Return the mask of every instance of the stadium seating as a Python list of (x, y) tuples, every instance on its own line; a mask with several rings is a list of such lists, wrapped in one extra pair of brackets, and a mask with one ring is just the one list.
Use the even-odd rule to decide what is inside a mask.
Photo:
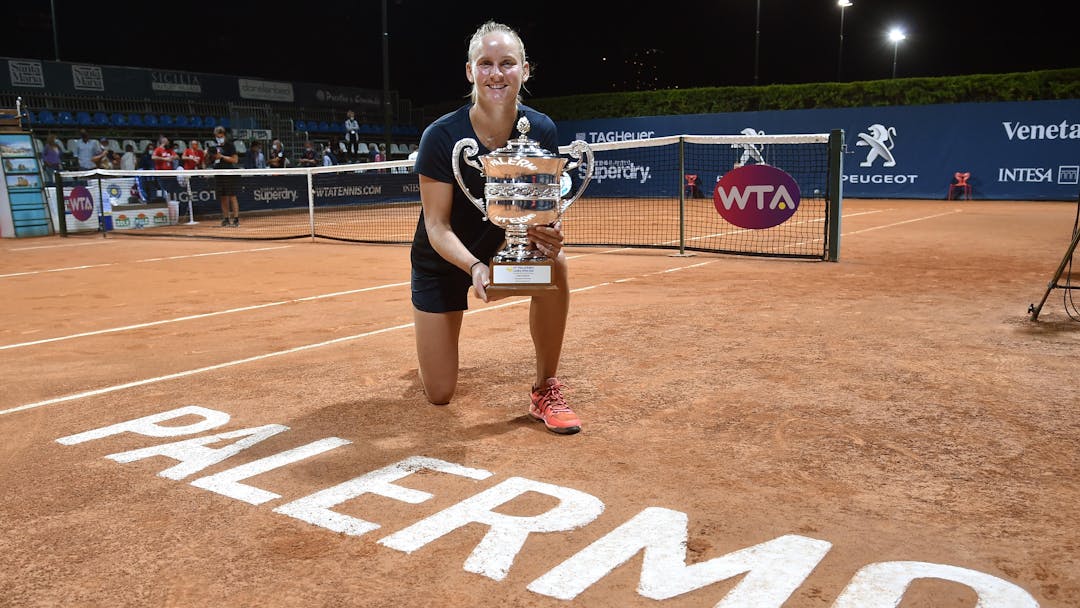
[(157, 115), (149, 113), (143, 115), (143, 124), (145, 127), (154, 128), (158, 127), (159, 124)]
[(110, 124), (115, 127), (123, 127), (128, 126), (128, 121), (126, 115), (122, 113), (113, 113), (110, 117)]
[(39, 124), (45, 126), (52, 126), (58, 124), (58, 120), (55, 114), (49, 110), (42, 110), (37, 115), (34, 124)]
[(204, 127), (203, 123), (202, 118), (196, 115), (188, 117), (188, 126), (191, 128), (200, 129)]
[(89, 112), (83, 111), (77, 111), (75, 115), (75, 121), (78, 126), (92, 126), (93, 124), (92, 118)]
[(184, 129), (189, 128), (189, 124), (188, 117), (184, 115), (178, 115), (172, 120), (175, 127), (179, 129)]
[(172, 115), (166, 114), (161, 114), (158, 118), (158, 125), (163, 128), (172, 128), (174, 125), (174, 120)]
[(58, 123), (62, 126), (74, 126), (77, 124), (75, 118), (70, 111), (60, 111), (57, 115)]
[(308, 126), (306, 121), (301, 119), (294, 122), (294, 130), (299, 131), (308, 131)]
[(106, 127), (110, 126), (110, 120), (107, 114), (103, 112), (96, 112), (91, 116), (92, 124), (96, 127)]

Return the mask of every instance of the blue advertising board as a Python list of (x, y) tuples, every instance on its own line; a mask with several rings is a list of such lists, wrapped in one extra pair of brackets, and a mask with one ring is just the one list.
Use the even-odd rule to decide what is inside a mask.
[(970, 172), (973, 198), (988, 200), (1076, 200), (1080, 189), (1080, 100), (1072, 100), (871, 107), (840, 109), (778, 111), (566, 121), (558, 123), (560, 145), (565, 145), (576, 139), (594, 143), (686, 134), (701, 135), (740, 135), (748, 129), (767, 135), (825, 133), (841, 128), (845, 133), (844, 176), (844, 197), (944, 199), (955, 172)]

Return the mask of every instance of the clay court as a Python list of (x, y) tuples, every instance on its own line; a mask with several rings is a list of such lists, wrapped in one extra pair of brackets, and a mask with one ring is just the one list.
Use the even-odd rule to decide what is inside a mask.
[(568, 248), (574, 292), (560, 376), (584, 425), (579, 435), (556, 436), (525, 416), (533, 365), (526, 300), (472, 301), (463, 328), (459, 393), (447, 408), (427, 405), (417, 380), (409, 290), (409, 247), (401, 245), (82, 236), (6, 240), (1, 244), (0, 393), (0, 606), (337, 606), (842, 607), (1074, 607), (1080, 605), (1080, 326), (1056, 289), (1034, 323), (1026, 310), (1041, 299), (1071, 240), (1076, 203), (848, 200), (844, 202), (838, 263), (619, 248)]

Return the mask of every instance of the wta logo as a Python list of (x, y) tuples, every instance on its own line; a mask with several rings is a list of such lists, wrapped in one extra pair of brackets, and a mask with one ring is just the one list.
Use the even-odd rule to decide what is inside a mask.
[(739, 167), (725, 174), (717, 183), (714, 192), (714, 204), (719, 214), (728, 222), (741, 228), (754, 229), (765, 229), (775, 227), (792, 217), (799, 205), (800, 193), (797, 183), (789, 174), (772, 166), (756, 164)]
[(67, 205), (71, 212), (74, 218), (80, 221), (86, 221), (92, 216), (94, 209), (94, 202), (93, 197), (89, 190), (83, 186), (79, 186), (72, 189), (67, 200)]

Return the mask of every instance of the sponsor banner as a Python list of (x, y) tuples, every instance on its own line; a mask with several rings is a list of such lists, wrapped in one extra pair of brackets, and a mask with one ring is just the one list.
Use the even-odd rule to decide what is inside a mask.
[[(415, 174), (373, 173), (344, 173), (340, 174), (316, 174), (313, 183), (314, 205), (318, 207), (383, 204), (396, 202), (415, 201), (419, 199), (419, 188)], [(269, 177), (238, 176), (237, 201), (242, 212), (309, 208), (308, 178), (302, 173)], [(175, 188), (174, 196), (180, 203), (180, 214), (186, 216), (189, 199), (195, 216), (216, 214), (221, 211), (213, 177), (190, 177), (187, 186)]]
[(292, 103), (294, 99), (294, 91), (291, 83), (239, 78), (238, 82), (240, 98), (248, 99)]
[[(298, 103), (305, 105), (347, 107), (358, 112), (381, 112), (382, 106), (382, 90), (363, 89), (339, 86), (323, 85), (297, 84)], [(397, 93), (391, 91), (391, 103), (397, 105)]]
[[(1073, 100), (876, 107), (824, 110), (807, 110), (565, 121), (558, 124), (562, 145), (576, 139), (594, 143), (686, 134), (705, 135), (731, 135), (753, 133), (776, 135), (844, 131), (843, 190), (845, 197), (945, 199), (955, 171), (970, 172), (974, 198), (988, 200), (1075, 200), (1080, 189), (1080, 100)], [(648, 188), (649, 181), (673, 179), (641, 166), (627, 155), (620, 161), (614, 151), (597, 160), (598, 179), (588, 186), (590, 195), (609, 196), (608, 191), (617, 190), (619, 196), (653, 196), (657, 190)], [(704, 166), (695, 166), (691, 158), (685, 172), (703, 175), (706, 183), (726, 172)], [(823, 183), (807, 183), (811, 176), (794, 175), (804, 193), (825, 188)], [(751, 150), (743, 150), (750, 155), (741, 164), (758, 163)]]
[[(348, 107), (360, 112), (380, 112), (382, 107), (382, 91), (341, 86), (283, 82), (174, 70), (162, 70), (49, 61), (35, 59), (0, 57), (7, 69), (0, 69), (0, 90), (11, 91), (45, 89), (55, 95), (85, 95), (89, 93), (106, 97), (172, 100), (178, 98), (237, 102), (253, 100), (300, 104), (318, 107)], [(397, 104), (397, 92), (391, 92), (391, 103)]]

